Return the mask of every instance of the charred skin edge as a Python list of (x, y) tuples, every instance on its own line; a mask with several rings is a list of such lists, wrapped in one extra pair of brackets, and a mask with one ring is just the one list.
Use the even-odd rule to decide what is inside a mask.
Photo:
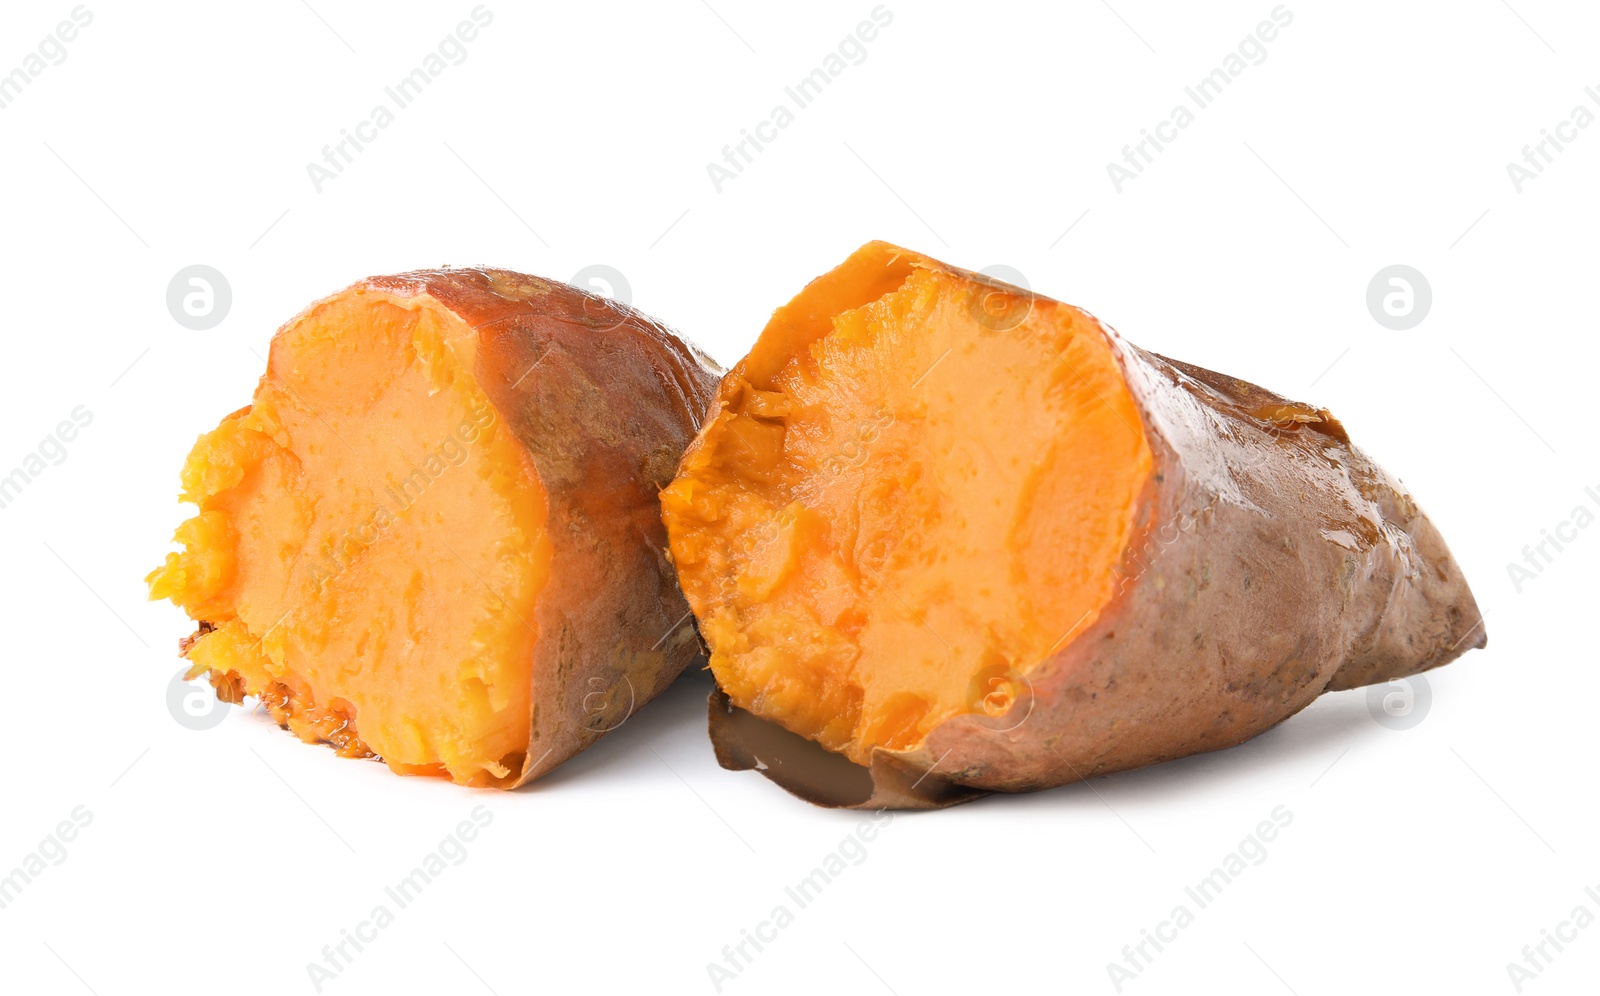
[(708, 698), (709, 732), (719, 766), (731, 771), (756, 770), (794, 796), (825, 808), (862, 809), (939, 809), (971, 801), (990, 793), (951, 782), (936, 773), (907, 765), (889, 751), (875, 750), (871, 768), (863, 766), (775, 723), (734, 705), (721, 688), (715, 688)]
[[(479, 385), (534, 464), (549, 505), (546, 529), (552, 548), (550, 577), (535, 606), (537, 638), (531, 675), (535, 690), (529, 748), (516, 779), (497, 786), (509, 790), (531, 782), (593, 744), (665, 688), (704, 652), (694, 626), (681, 625), (689, 611), (669, 558), (656, 494), (675, 474), (679, 458), (701, 424), (722, 371), (710, 357), (671, 329), (630, 307), (564, 283), (500, 269), (469, 267), (421, 270), (368, 278), (328, 298), (369, 291), (405, 298), (429, 297), (475, 330), (480, 343), (474, 373)], [(346, 757), (377, 758), (361, 740), (351, 718), (299, 700), (280, 683), (259, 697), (275, 721), (286, 730), (293, 715), (309, 720), (318, 741)], [(237, 704), (245, 697), (243, 678), (231, 671), (208, 676), (219, 700)], [(202, 619), (195, 633), (179, 642), (181, 657), (216, 626)], [(280, 328), (281, 335), (324, 302), (317, 302)]]
[[(711, 695), (709, 730), (720, 765), (730, 770), (754, 769), (789, 792), (821, 806), (855, 809), (938, 809), (993, 792), (1035, 791), (1238, 745), (1296, 714), (1324, 692), (1355, 688), (1429, 671), (1488, 644), (1482, 615), (1444, 540), (1407, 491), (1350, 442), (1345, 429), (1327, 410), (1283, 397), (1249, 382), (1144, 351), (1095, 320), (1114, 350), (1156, 461), (1136, 508), (1134, 536), (1116, 569), (1123, 580), (1093, 623), (1027, 674), (1027, 689), (1006, 715), (957, 715), (934, 728), (917, 750), (874, 749), (867, 767), (834, 755), (845, 767), (810, 764), (807, 750), (827, 750), (731, 703), (719, 688)], [(871, 243), (843, 266), (873, 253), (886, 265), (899, 257), (1030, 299), (1040, 296), (886, 243)], [(743, 361), (722, 380), (726, 389), (742, 379)]]

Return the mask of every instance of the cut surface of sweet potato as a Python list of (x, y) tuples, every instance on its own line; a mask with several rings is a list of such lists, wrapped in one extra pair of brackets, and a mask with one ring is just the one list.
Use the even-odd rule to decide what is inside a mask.
[(675, 564), (708, 646), (718, 687), (710, 702), (711, 737), (724, 767), (754, 770), (813, 802), (863, 808), (948, 806), (990, 791), (1030, 791), (1240, 743), (1291, 716), (1323, 692), (1394, 680), (1444, 664), (1485, 641), (1478, 606), (1443, 540), (1406, 489), (1365, 456), (1330, 413), (1231, 377), (1138, 350), (1084, 311), (884, 243), (869, 243), (776, 312), (748, 356), (724, 376), (713, 407), (661, 502)]
[(712, 378), (688, 349), (645, 317), (568, 287), (501, 271), (460, 270), (375, 278), (314, 306), (278, 333), (253, 403), (199, 439), (183, 470), (183, 497), (201, 510), (177, 531), (183, 547), (149, 578), (152, 597), (168, 597), (204, 624), (185, 655), (225, 696), (258, 695), (283, 725), (306, 741), (324, 741), (350, 756), (378, 755), (396, 772), (445, 776), (463, 784), (508, 787), (534, 777), (618, 723), (688, 663), (692, 643), (667, 632), (680, 599), (650, 534), (654, 495), (693, 430)]
[(1104, 338), (1076, 310), (1047, 301), (1024, 324), (1007, 317), (1026, 301), (1002, 286), (978, 285), (945, 270), (913, 267), (908, 259), (888, 266), (870, 283), (843, 279), (816, 285), (775, 316), (750, 363), (664, 500), (677, 565), (690, 601), (699, 609), (717, 679), (731, 699), (864, 764), (873, 747), (915, 749), (938, 723), (964, 712), (1006, 713), (1021, 690), (1015, 681), (1043, 660), (1073, 621), (1090, 622), (1114, 591), (1113, 567), (1133, 529), (1136, 502), (1152, 467), (1140, 420)]

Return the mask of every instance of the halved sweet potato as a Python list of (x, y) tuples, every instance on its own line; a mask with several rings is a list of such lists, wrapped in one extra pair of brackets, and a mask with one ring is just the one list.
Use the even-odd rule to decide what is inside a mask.
[(152, 598), (169, 597), (202, 624), (183, 652), (226, 700), (257, 695), (280, 723), (307, 741), (326, 741), (347, 756), (379, 756), (396, 772), (446, 776), (462, 784), (508, 788), (530, 781), (587, 746), (664, 688), (699, 652), (665, 549), (656, 499), (704, 412), (716, 376), (711, 362), (646, 315), (563, 284), (500, 270), (449, 269), (370, 278), (316, 304), (279, 330), (253, 402), (198, 441), (183, 471), (183, 497), (201, 509), (176, 532), (184, 547), (149, 577)]
[[(712, 655), (712, 735), (725, 766), (753, 767), (806, 797), (832, 805), (942, 806), (987, 791), (1033, 790), (1238, 743), (1287, 718), (1325, 690), (1352, 687), (1431, 669), (1484, 642), (1478, 608), (1441, 538), (1407, 493), (1362, 454), (1328, 412), (1130, 346), (1083, 311), (883, 243), (870, 243), (775, 314), (749, 355), (724, 378), (709, 417), (661, 499), (675, 563)], [(807, 739), (851, 763), (828, 761)]]

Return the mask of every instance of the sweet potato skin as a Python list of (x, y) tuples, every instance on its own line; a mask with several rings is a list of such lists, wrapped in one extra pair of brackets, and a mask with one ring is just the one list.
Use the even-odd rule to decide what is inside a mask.
[[(855, 808), (939, 808), (992, 792), (1037, 790), (1241, 743), (1298, 712), (1324, 691), (1356, 687), (1436, 668), (1487, 642), (1479, 609), (1441, 537), (1404, 488), (1350, 443), (1343, 427), (1327, 411), (1286, 399), (1251, 384), (1143, 351), (1095, 323), (1111, 343), (1139, 410), (1156, 463), (1137, 506), (1135, 535), (1117, 569), (1121, 580), (1110, 603), (1080, 632), (1066, 631), (1057, 651), (1022, 678), (1026, 690), (1006, 716), (958, 715), (935, 728), (917, 750), (872, 752), (871, 781), (794, 779), (799, 749), (767, 745), (720, 692), (710, 702), (712, 737), (725, 768), (753, 768), (814, 803)], [(994, 282), (919, 256), (919, 263), (964, 275), (978, 291)], [(885, 257), (907, 251), (878, 244)]]
[(702, 653), (669, 559), (656, 497), (697, 429), (721, 370), (710, 359), (660, 323), (624, 305), (559, 282), (496, 269), (450, 268), (371, 277), (343, 292), (431, 299), (477, 331), (476, 380), (533, 463), (547, 496), (550, 576), (536, 604), (532, 720), (528, 753), (519, 773), (500, 787), (513, 788), (532, 781), (595, 742), (661, 691)]

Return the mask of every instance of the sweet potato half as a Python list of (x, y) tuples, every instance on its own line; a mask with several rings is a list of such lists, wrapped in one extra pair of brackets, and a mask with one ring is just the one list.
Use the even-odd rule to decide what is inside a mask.
[(1081, 310), (887, 244), (872, 242), (777, 311), (749, 355), (723, 378), (713, 408), (661, 500), (674, 562), (706, 641), (719, 690), (711, 702), (711, 733), (724, 766), (756, 769), (805, 798), (828, 805), (932, 807), (986, 792), (1035, 790), (1240, 743), (1294, 714), (1322, 693), (1419, 673), (1485, 644), (1479, 609), (1442, 539), (1405, 489), (1358, 450), (1329, 412), (1133, 347)]
[(668, 329), (631, 309), (560, 283), (500, 270), (446, 269), (370, 278), (313, 305), (278, 331), (253, 402), (198, 440), (182, 472), (183, 497), (201, 510), (176, 531), (181, 545), (149, 579), (152, 598), (168, 597), (201, 623), (183, 653), (227, 701), (257, 695), (279, 723), (309, 742), (325, 741), (347, 756), (380, 756), (395, 772), (444, 776), (462, 784), (510, 788), (532, 780), (595, 741), (665, 687), (699, 652), (665, 548), (657, 501), (709, 401), (718, 370)]

